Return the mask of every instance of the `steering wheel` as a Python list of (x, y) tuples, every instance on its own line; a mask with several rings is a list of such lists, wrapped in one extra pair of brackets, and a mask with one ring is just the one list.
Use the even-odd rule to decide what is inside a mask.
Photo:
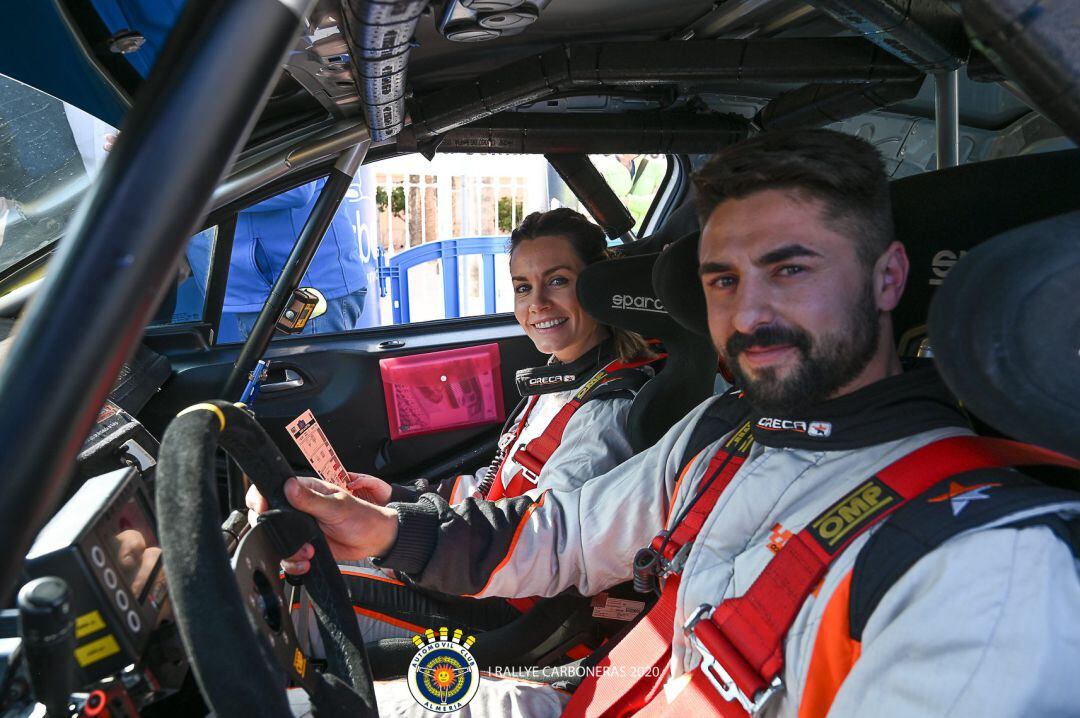
[[(371, 669), (345, 584), (320, 528), (310, 516), (291, 508), (284, 495), (284, 482), (295, 473), (261, 426), (244, 409), (220, 400), (195, 405), (181, 412), (169, 425), (160, 448), (156, 482), (156, 504), (160, 544), (176, 621), (199, 688), (216, 716), (291, 716), (286, 690), (287, 678), (293, 678), (307, 690), (315, 712), (321, 716), (378, 716)], [(230, 567), (220, 524), (214, 475), (215, 453), (219, 445), (235, 459), (272, 507), (240, 544), (236, 569)], [(278, 573), (280, 560), (293, 554), (306, 541), (315, 548), (312, 568), (303, 581), (315, 607), (327, 653), (327, 670), (321, 674), (312, 669), (297, 643)]]

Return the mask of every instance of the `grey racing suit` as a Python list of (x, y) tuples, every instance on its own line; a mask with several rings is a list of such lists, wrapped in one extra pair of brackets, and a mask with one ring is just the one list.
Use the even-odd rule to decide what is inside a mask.
[[(783, 692), (762, 711), (766, 716), (1023, 716), (1076, 714), (1080, 708), (1080, 683), (1071, 675), (1080, 658), (1080, 578), (1073, 550), (1045, 526), (1022, 528), (987, 528), (957, 536), (924, 556), (888, 590), (867, 622), (857, 647), (830, 617), (846, 611), (846, 589), (856, 557), (869, 536), (857, 538), (831, 565), (819, 590), (805, 602), (784, 643)], [(714, 402), (742, 402), (731, 393), (700, 406), (649, 450), (579, 488), (494, 503), (467, 500), (455, 507), (430, 494), (415, 504), (398, 505), (399, 535), (395, 546), (377, 562), (406, 572), (421, 585), (474, 596), (552, 595), (573, 586), (587, 596), (630, 578), (632, 558), (695, 496), (706, 467), (725, 435), (699, 453), (683, 472), (680, 463), (693, 426)], [(670, 683), (701, 662), (679, 629), (694, 608), (744, 594), (773, 556), (777, 542), (797, 531), (880, 469), (935, 439), (970, 433), (965, 420), (931, 368), (889, 378), (794, 417), (750, 416), (756, 443), (709, 516), (688, 555), (678, 590)], [(506, 693), (513, 692), (515, 709), (529, 716), (554, 716), (566, 698), (548, 687), (485, 678), (481, 690), (461, 715), (506, 715)], [(380, 707), (387, 714), (424, 715), (400, 683), (380, 686)], [(845, 648), (853, 659), (838, 678), (829, 655)], [(1042, 508), (1071, 518), (1080, 512), (1080, 500)], [(830, 429), (807, 434), (810, 423)], [(733, 412), (739, 427), (747, 415)]]

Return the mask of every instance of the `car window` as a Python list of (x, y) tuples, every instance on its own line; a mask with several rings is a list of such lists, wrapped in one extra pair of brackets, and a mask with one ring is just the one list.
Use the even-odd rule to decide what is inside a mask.
[(161, 305), (152, 320), (151, 325), (197, 322), (203, 319), (209, 264), (198, 261), (194, 248), (201, 246), (211, 248), (218, 235), (218, 228), (215, 226), (198, 233), (190, 240), (187, 251), (180, 261), (174, 281)]
[[(567, 206), (589, 215), (561, 179), (541, 155), (440, 154), (430, 161), (419, 155), (396, 157), (361, 167), (300, 285), (317, 291), (323, 301), (303, 333), (312, 334), (510, 312), (513, 303), (506, 248), (511, 231), (531, 212)], [(246, 339), (309, 214), (325, 180), (319, 180), (287, 191), (238, 214), (218, 343), (238, 342)], [(646, 213), (657, 188), (645, 192), (644, 170), (657, 175), (657, 186), (667, 170), (667, 157), (650, 157), (637, 160), (637, 185), (629, 174), (624, 196), (632, 212)], [(196, 236), (186, 254), (193, 271), (205, 277), (213, 241)]]
[(590, 155), (590, 159), (600, 172), (611, 188), (631, 213), (635, 221), (633, 231), (639, 235), (650, 208), (661, 189), (668, 172), (669, 159), (666, 155), (650, 154), (610, 154), (606, 155)]
[(107, 154), (106, 145), (115, 129), (76, 108), (20, 82), (0, 74), (0, 273), (50, 245), (62, 236), (83, 193), (90, 185)]

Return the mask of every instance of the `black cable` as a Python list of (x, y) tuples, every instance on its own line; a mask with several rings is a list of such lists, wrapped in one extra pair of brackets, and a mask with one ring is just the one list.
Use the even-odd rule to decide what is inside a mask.
[(728, 451), (727, 455), (716, 470), (699, 490), (689, 503), (680, 513), (674, 522), (672, 522), (658, 551), (659, 556), (663, 556), (664, 549), (666, 548), (673, 533), (687, 516), (697, 503), (705, 494), (713, 483), (724, 470), (735, 454), (735, 450), (733, 446)]

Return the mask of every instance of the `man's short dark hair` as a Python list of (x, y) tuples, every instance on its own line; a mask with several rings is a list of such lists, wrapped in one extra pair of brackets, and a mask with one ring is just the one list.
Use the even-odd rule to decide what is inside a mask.
[(727, 199), (738, 199), (764, 190), (786, 190), (824, 202), (827, 221), (835, 230), (855, 240), (858, 257), (870, 267), (895, 238), (888, 181), (880, 154), (872, 145), (856, 137), (829, 130), (814, 129), (767, 132), (725, 148), (707, 162), (693, 177), (698, 196), (698, 211), (702, 226), (720, 203)]

